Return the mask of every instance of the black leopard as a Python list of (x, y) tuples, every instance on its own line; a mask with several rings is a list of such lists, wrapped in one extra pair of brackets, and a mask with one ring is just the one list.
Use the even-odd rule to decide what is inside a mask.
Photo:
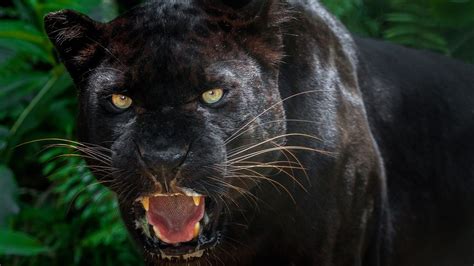
[(240, 1), (218, 0), (156, 0), (136, 7), (108, 23), (100, 23), (69, 9), (45, 16), (45, 29), (79, 90), (78, 130), (84, 156), (99, 180), (116, 192), (124, 222), (148, 265), (431, 265), (472, 265), (474, 261), (474, 89), (474, 67), (440, 55), (353, 36), (315, 0), (252, 0)]

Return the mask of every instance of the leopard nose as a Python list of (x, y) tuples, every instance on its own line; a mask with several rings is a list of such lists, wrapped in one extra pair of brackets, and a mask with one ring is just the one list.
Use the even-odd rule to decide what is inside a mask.
[(139, 149), (140, 156), (146, 168), (151, 171), (158, 176), (166, 175), (170, 174), (175, 173), (178, 169), (184, 162), (186, 158), (188, 151), (188, 146), (178, 147), (174, 146), (172, 147), (168, 147), (164, 149), (154, 149), (151, 147), (144, 147)]
[(165, 150), (151, 150), (145, 151), (142, 155), (143, 160), (148, 167), (154, 169), (165, 169), (168, 171), (173, 171), (177, 169), (183, 163), (185, 158), (186, 158), (187, 150), (183, 148), (174, 147), (170, 147)]

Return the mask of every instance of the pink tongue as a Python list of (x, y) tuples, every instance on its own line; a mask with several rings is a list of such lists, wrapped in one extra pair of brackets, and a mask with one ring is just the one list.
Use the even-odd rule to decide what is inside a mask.
[(194, 203), (193, 198), (183, 195), (175, 195), (171, 196), (166, 196), (150, 197), (149, 202), (149, 208), (147, 215), (148, 223), (155, 227), (155, 232), (158, 228), (160, 240), (170, 244), (174, 244), (182, 242), (188, 242), (194, 238), (194, 231), (196, 223), (202, 219), (204, 215), (204, 198), (201, 198), (200, 203), (197, 207)]

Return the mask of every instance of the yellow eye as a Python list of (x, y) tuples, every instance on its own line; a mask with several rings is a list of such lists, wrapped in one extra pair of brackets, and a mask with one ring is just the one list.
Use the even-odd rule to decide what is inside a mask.
[(112, 102), (114, 105), (115, 106), (120, 109), (125, 109), (129, 108), (132, 104), (132, 100), (130, 97), (120, 94), (113, 94), (112, 97)]
[(201, 96), (204, 103), (209, 104), (213, 104), (219, 102), (222, 98), (224, 94), (224, 90), (220, 88), (213, 88), (215, 89), (208, 90), (204, 92)]

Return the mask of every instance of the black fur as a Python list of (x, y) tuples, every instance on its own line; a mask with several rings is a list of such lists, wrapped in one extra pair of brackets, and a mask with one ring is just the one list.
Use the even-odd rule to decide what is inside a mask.
[[(45, 17), (45, 28), (80, 91), (79, 140), (109, 149), (102, 155), (111, 161), (110, 165), (98, 159), (87, 159), (92, 170), (96, 164), (111, 166), (117, 171), (97, 171), (97, 177), (117, 193), (123, 218), (149, 265), (183, 264), (206, 265), (470, 265), (474, 262), (474, 145), (470, 138), (474, 133), (474, 67), (447, 58), (367, 39), (354, 38), (318, 2), (307, 0), (225, 1), (211, 0), (153, 1), (136, 8), (106, 24), (97, 23), (72, 11), (59, 11)], [(212, 222), (203, 234), (210, 241), (202, 258), (168, 260), (161, 254), (185, 254), (187, 246), (175, 247), (164, 246), (145, 234), (139, 223), (145, 213), (135, 201), (139, 197), (155, 192), (179, 192), (182, 187), (188, 187), (206, 195)], [(215, 106), (207, 106), (198, 100), (201, 92), (214, 87), (224, 88), (227, 96)], [(125, 94), (134, 100), (133, 108), (119, 113), (110, 106), (111, 93)], [(245, 159), (253, 162), (256, 170), (242, 169), (251, 162), (228, 165), (232, 159), (264, 149), (271, 149), (264, 154)], [(256, 143), (263, 144), (240, 153), (236, 148)], [(270, 161), (281, 168), (277, 171), (268, 169)]]

